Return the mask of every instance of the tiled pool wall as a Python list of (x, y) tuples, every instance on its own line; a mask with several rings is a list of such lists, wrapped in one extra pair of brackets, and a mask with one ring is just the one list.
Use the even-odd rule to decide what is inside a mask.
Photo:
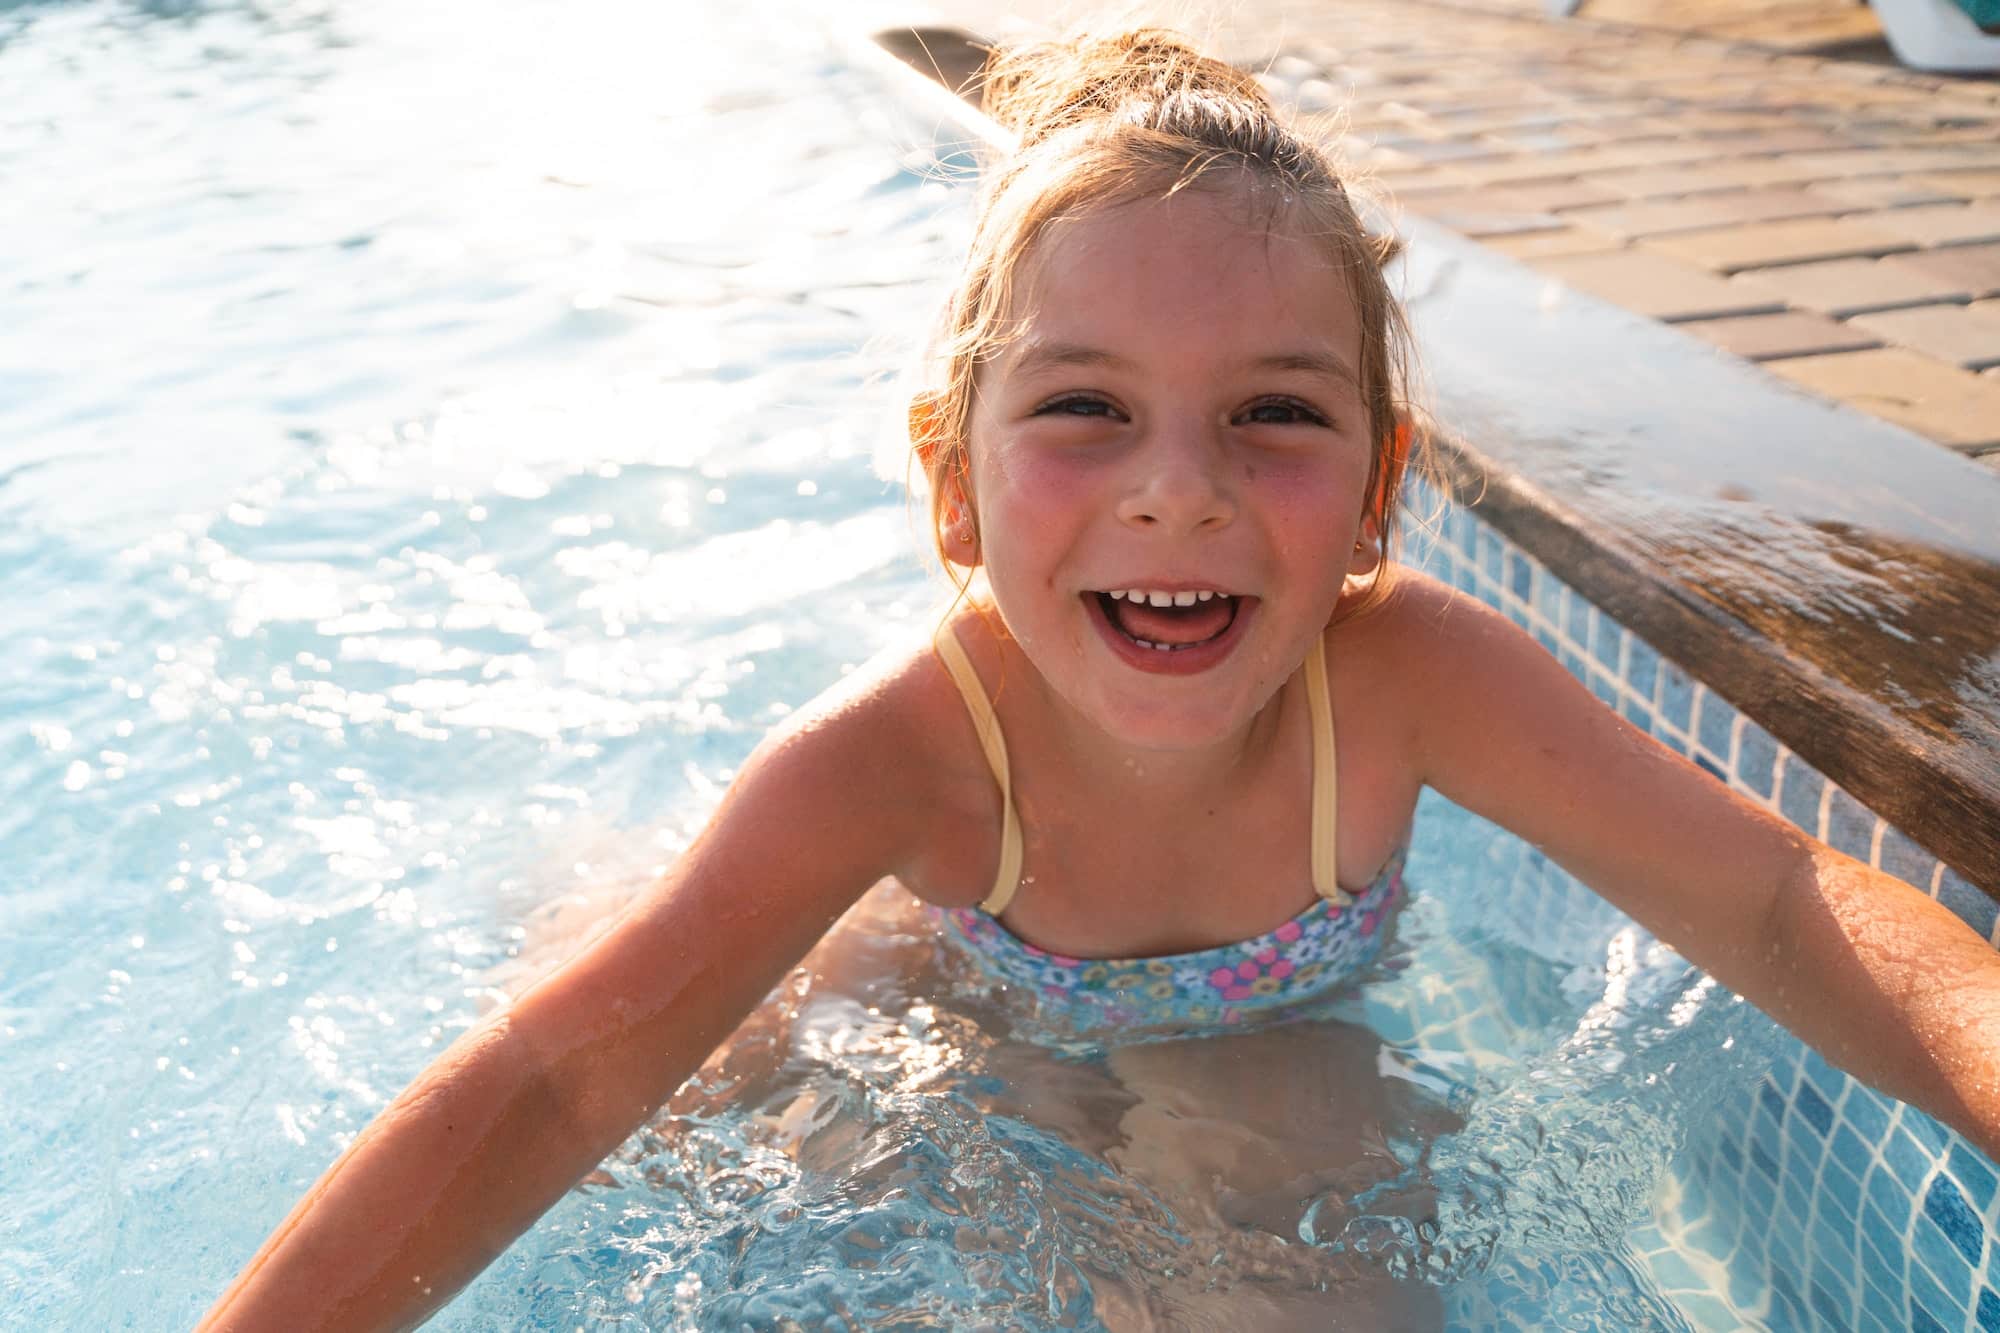
[[(1698, 1327), (1724, 1329), (1759, 1323), (1773, 1330), (1904, 1330), (2000, 1333), (2000, 1196), (1993, 1162), (1929, 1116), (1875, 1092), (1798, 1045), (1757, 1084), (1734, 1095), (1693, 1137), (1655, 1219), (1631, 1238), (1654, 1279)], [(2000, 906), (1831, 782), (1753, 722), (1462, 506), (1445, 505), (1431, 528), (1411, 534), (1405, 558), (1508, 615), (1626, 719), (1757, 801), (1838, 849), (1911, 883), (1949, 907), (1988, 940), (2000, 946)], [(1575, 892), (1555, 872), (1550, 893), (1562, 900)]]

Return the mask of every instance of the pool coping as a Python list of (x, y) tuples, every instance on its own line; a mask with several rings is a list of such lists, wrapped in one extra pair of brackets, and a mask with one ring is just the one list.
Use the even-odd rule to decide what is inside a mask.
[[(2000, 474), (1881, 420), (1792, 388), (1682, 332), (1572, 290), (1439, 225), (1404, 217), (1406, 296), (1440, 421), (1445, 483), (1459, 501), (1995, 900), (1999, 900), (2000, 813), (2000, 520)], [(927, 65), (965, 37), (942, 28), (934, 39), (890, 55), (942, 93)], [(947, 94), (937, 99), (977, 134), (979, 117)]]

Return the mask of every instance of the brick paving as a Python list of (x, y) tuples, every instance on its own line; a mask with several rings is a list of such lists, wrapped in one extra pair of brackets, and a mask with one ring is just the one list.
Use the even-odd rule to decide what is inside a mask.
[[(1551, 18), (1536, 0), (1240, 0), (1207, 38), (1237, 60), (1266, 71), (1271, 88), (1341, 135), (1346, 156), (1396, 211), (1425, 216), (1574, 287), (1667, 322), (1780, 376), (2000, 467), (2000, 108), (2000, 77), (1953, 78), (1906, 71), (1889, 58), (1872, 11), (1846, 0), (1587, 0), (1575, 18)], [(944, 0), (949, 20), (995, 36), (1076, 16), (1067, 0)]]

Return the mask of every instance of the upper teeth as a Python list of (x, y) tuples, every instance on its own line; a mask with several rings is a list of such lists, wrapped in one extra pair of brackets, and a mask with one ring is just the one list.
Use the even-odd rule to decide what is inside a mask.
[(1139, 589), (1111, 590), (1108, 594), (1113, 600), (1130, 600), (1137, 603), (1160, 607), (1173, 606), (1184, 607), (1208, 601), (1221, 594), (1208, 590), (1184, 590), (1176, 592)]

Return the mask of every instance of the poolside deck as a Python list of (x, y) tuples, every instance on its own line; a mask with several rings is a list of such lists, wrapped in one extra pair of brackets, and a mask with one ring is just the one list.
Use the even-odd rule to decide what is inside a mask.
[[(1922, 75), (1890, 59), (1870, 10), (1834, 0), (1587, 0), (1578, 17), (1549, 18), (1539, 1), (1242, 0), (1212, 37), (1233, 58), (1263, 66), (1305, 112), (1342, 112), (1351, 159), (1402, 211), (1427, 217), (1564, 283), (1689, 332), (1792, 382), (2000, 468), (2000, 78)], [(1024, 19), (1048, 24), (1081, 11), (1074, 5), (947, 0), (947, 20), (999, 36)]]

